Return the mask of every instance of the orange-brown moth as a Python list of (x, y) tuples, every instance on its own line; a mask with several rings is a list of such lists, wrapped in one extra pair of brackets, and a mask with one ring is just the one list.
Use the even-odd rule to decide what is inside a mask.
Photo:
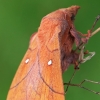
[[(80, 7), (75, 5), (68, 8), (65, 8), (57, 10), (45, 16), (42, 20), (37, 32), (33, 35), (32, 36), (30, 42), (29, 47), (17, 71), (10, 88), (7, 98), (7, 100), (65, 100), (64, 93), (63, 83), (62, 78), (62, 73), (67, 69), (70, 64), (74, 64), (75, 65), (75, 69), (77, 69), (77, 61), (79, 58), (79, 53), (78, 53), (71, 48), (73, 48), (73, 44), (75, 43), (77, 47), (78, 47), (81, 42), (85, 42), (89, 39), (87, 38), (83, 38), (81, 37), (79, 32), (77, 31), (76, 30), (73, 23), (78, 10)], [(90, 35), (89, 31), (87, 35), (86, 33), (86, 37), (89, 37), (89, 33)]]

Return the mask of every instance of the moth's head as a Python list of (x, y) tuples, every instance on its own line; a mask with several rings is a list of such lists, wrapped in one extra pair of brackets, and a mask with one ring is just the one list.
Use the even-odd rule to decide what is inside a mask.
[(66, 12), (71, 19), (74, 20), (77, 13), (80, 8), (81, 7), (76, 5), (74, 6), (68, 7), (66, 10)]

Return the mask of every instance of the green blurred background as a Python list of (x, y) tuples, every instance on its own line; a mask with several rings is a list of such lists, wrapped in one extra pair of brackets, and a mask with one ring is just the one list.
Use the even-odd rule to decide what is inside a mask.
[[(51, 12), (57, 9), (71, 6), (72, 5), (77, 5), (81, 6), (81, 8), (78, 13), (76, 17), (75, 23), (76, 29), (82, 32), (82, 33), (86, 33), (88, 29), (90, 29), (97, 15), (100, 14), (100, 0), (39, 0), (41, 1), (35, 0), (0, 0), (0, 65), (0, 100), (6, 100), (6, 96), (9, 89), (9, 87), (20, 62), (22, 59), (28, 47), (30, 37), (33, 32), (36, 32), (39, 26), (42, 17)], [(84, 79), (88, 79), (96, 81), (100, 81), (100, 46), (99, 42), (100, 38), (100, 32), (93, 37), (92, 37), (88, 44), (87, 43), (86, 49), (97, 52), (96, 53), (96, 54), (91, 60), (80, 66), (80, 69), (75, 76), (72, 83), (78, 83), (82, 81)], [(77, 87), (69, 87), (68, 93), (66, 95), (67, 100), (89, 100), (100, 100), (100, 96), (87, 91)], [(67, 82), (70, 78), (73, 72), (73, 67), (70, 67), (64, 74), (63, 76), (64, 82)], [(100, 85), (96, 84), (89, 83), (85, 83), (84, 86), (97, 91), (100, 91)], [(95, 29), (99, 27), (100, 27), (100, 20), (96, 25)]]

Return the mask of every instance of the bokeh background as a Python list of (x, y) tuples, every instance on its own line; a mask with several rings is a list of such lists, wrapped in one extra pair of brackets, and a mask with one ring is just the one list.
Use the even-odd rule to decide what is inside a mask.
[[(35, 0), (0, 0), (0, 100), (6, 100), (6, 96), (9, 89), (9, 87), (20, 62), (22, 59), (28, 47), (30, 37), (33, 32), (36, 32), (39, 26), (42, 17), (51, 12), (57, 9), (71, 6), (72, 5), (77, 5), (81, 6), (81, 8), (78, 13), (76, 17), (75, 23), (76, 29), (82, 32), (82, 33), (86, 33), (88, 29), (90, 29), (97, 15), (100, 14), (100, 5), (99, 0), (39, 0), (41, 1)], [(86, 46), (86, 49), (97, 52), (96, 53), (96, 54), (91, 60), (80, 66), (80, 70), (78, 71), (77, 72), (72, 82), (73, 83), (79, 83), (84, 79), (88, 79), (96, 81), (100, 81), (100, 31), (99, 33), (92, 37)], [(69, 87), (69, 89), (66, 95), (66, 100), (95, 100), (100, 100), (100, 96), (92, 93), (80, 88), (76, 87)], [(72, 65), (64, 74), (63, 76), (64, 82), (68, 82), (73, 72), (74, 71)], [(87, 83), (88, 82), (84, 83), (84, 86), (94, 90), (100, 92), (100, 85), (97, 84)], [(99, 20), (95, 28), (95, 29), (99, 27), (100, 27), (100, 22)]]

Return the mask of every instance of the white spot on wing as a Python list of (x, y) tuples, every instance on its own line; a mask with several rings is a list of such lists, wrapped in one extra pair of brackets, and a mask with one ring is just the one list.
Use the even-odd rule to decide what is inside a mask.
[(29, 61), (29, 59), (26, 59), (25, 63), (27, 64)]
[(48, 63), (48, 65), (51, 65), (52, 64), (52, 60), (49, 60)]

